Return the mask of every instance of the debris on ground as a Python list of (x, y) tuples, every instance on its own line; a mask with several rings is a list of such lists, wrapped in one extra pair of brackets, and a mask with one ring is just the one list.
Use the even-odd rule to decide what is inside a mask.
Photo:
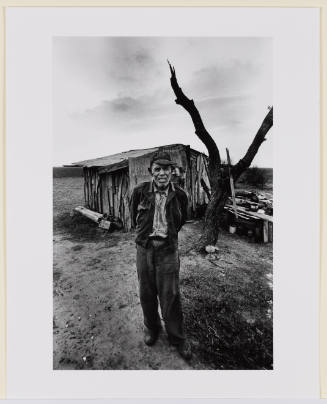
[(110, 231), (119, 230), (123, 229), (123, 224), (121, 219), (112, 215), (105, 213), (103, 214), (89, 209), (83, 206), (76, 206), (72, 212), (71, 215), (73, 218), (76, 214), (80, 214), (98, 224), (99, 228)]
[(205, 251), (210, 254), (212, 254), (218, 252), (218, 247), (217, 247), (213, 245), (208, 245), (205, 247)]

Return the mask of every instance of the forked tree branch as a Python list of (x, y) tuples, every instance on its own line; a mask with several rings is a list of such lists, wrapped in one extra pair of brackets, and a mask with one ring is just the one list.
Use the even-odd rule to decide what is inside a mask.
[(199, 138), (205, 145), (208, 151), (209, 159), (211, 166), (217, 168), (221, 163), (219, 151), (217, 146), (215, 142), (207, 131), (203, 123), (202, 119), (198, 110), (195, 105), (193, 100), (188, 98), (183, 92), (181, 88), (179, 87), (176, 76), (175, 69), (168, 60), (169, 68), (170, 66), (171, 77), (170, 79), (171, 85), (176, 97), (175, 104), (181, 105), (190, 115), (192, 119), (195, 129), (195, 133)]
[(273, 125), (273, 108), (271, 108), (267, 114), (260, 127), (258, 131), (246, 153), (244, 157), (233, 167), (232, 172), (234, 180), (237, 180), (242, 173), (250, 166), (262, 143), (266, 140), (265, 137), (268, 132)]

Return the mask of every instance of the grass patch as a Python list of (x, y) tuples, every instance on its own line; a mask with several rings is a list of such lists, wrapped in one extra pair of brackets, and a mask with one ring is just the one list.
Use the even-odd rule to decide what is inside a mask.
[[(53, 228), (54, 234), (58, 233), (64, 235), (64, 239), (67, 240), (78, 243), (89, 242), (97, 243), (98, 242), (105, 242), (103, 248), (108, 248), (116, 246), (121, 240), (125, 240), (129, 235), (120, 230), (116, 230), (113, 232), (109, 232), (98, 227), (98, 224), (87, 218), (82, 215), (77, 214), (71, 217), (69, 212), (63, 212), (53, 218)], [(81, 244), (78, 244), (72, 247), (72, 250), (76, 252), (81, 250), (85, 247)]]
[(185, 316), (185, 326), (187, 334), (197, 346), (196, 350), (201, 360), (216, 369), (273, 369), (273, 334), (271, 316), (272, 304), (272, 292), (263, 273), (260, 273), (260, 268), (230, 268), (225, 274), (216, 269), (206, 276), (194, 274), (190, 274), (181, 281), (183, 297), (183, 309)]
[(85, 217), (81, 215), (77, 215), (71, 216), (69, 212), (63, 212), (54, 218), (53, 227), (55, 232), (64, 233), (67, 239), (71, 241), (80, 242), (78, 241), (96, 242), (102, 240), (107, 237), (106, 232), (98, 228), (98, 224)]

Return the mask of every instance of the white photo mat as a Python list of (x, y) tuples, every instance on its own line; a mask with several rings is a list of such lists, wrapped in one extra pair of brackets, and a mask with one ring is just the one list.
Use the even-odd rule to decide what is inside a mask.
[[(319, 174), (320, 170), (319, 151), (319, 10), (307, 8), (104, 8), (10, 8), (6, 10), (7, 126), (7, 310), (7, 398), (115, 398), (160, 397), (191, 398), (284, 397), (319, 398)], [(274, 238), (274, 371), (52, 371), (52, 364), (52, 70), (52, 39), (54, 35), (93, 36), (238, 36), (272, 37), (274, 42)], [(24, 215), (23, 223), (18, 212), (38, 212), (38, 221), (34, 220), (33, 215)]]

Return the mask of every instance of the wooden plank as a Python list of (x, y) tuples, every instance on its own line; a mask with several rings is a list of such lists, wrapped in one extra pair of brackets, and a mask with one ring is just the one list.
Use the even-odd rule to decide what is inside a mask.
[(233, 204), (235, 217), (237, 218), (237, 207), (235, 199), (235, 193), (233, 177), (231, 171), (231, 162), (228, 148), (226, 148), (227, 159), (228, 165), (229, 175), (231, 191)]
[(118, 194), (119, 189), (118, 187), (119, 173), (113, 173), (114, 183), (114, 190), (115, 188), (114, 198), (115, 216), (117, 216), (119, 215), (119, 211)]
[(128, 171), (124, 172), (122, 179), (121, 190), (121, 205), (123, 210), (121, 219), (124, 221), (125, 215), (125, 207), (124, 198), (126, 197), (126, 193), (128, 193)]
[(196, 196), (195, 198), (196, 190), (196, 157), (192, 157), (191, 162), (191, 172), (192, 174), (191, 179), (192, 201), (192, 205), (193, 213), (195, 212), (196, 208)]
[(88, 177), (87, 175), (88, 179), (88, 207), (91, 207), (92, 202), (92, 198), (91, 181), (91, 172), (89, 168), (88, 171)]
[[(241, 211), (242, 212), (252, 217), (258, 218), (259, 219), (266, 220), (269, 222), (273, 223), (273, 216), (268, 215), (260, 213), (249, 211), (247, 211), (244, 207), (238, 206), (237, 207), (238, 215)], [(232, 206), (230, 205), (226, 205), (225, 208), (228, 207), (232, 208)]]
[(259, 218), (263, 220), (267, 220), (269, 222), (273, 222), (273, 216), (270, 216), (265, 214), (254, 212), (252, 212), (246, 211), (246, 209), (242, 207), (238, 206), (237, 208), (239, 212), (240, 211), (245, 212), (250, 215), (254, 217), (255, 217)]
[(124, 204), (125, 208), (124, 215), (124, 219), (123, 221), (125, 230), (130, 230), (131, 228), (130, 210), (129, 209), (129, 200), (127, 195), (124, 199)]
[(185, 172), (187, 168), (188, 164), (187, 153), (187, 147), (185, 146), (183, 146), (183, 149), (179, 152), (181, 164), (180, 166), (183, 170)]
[(91, 207), (94, 211), (95, 209), (95, 195), (96, 197), (94, 186), (95, 182), (95, 178), (94, 171), (92, 168), (91, 175), (91, 181), (92, 197), (92, 203)]
[(102, 175), (101, 176), (101, 184), (102, 190), (101, 194), (103, 209), (103, 213), (108, 213), (109, 215), (109, 209), (108, 190), (108, 175), (106, 174)]
[(84, 177), (84, 185), (85, 205), (86, 207), (88, 204), (88, 198), (87, 181), (87, 169), (85, 168), (83, 169)]
[(107, 187), (107, 191), (108, 207), (108, 214), (111, 215), (112, 213), (111, 214), (112, 210), (111, 199), (110, 191), (109, 187)]
[[(241, 217), (245, 219), (252, 220), (261, 220), (261, 219), (254, 217), (244, 212), (239, 212), (238, 210), (238, 217)], [(225, 209), (232, 213), (234, 213), (234, 208), (230, 206), (226, 207), (225, 208)]]
[(99, 223), (103, 215), (97, 212), (95, 212), (91, 210), (81, 206), (79, 206), (75, 208), (74, 211), (78, 212), (84, 216), (88, 218), (97, 223)]
[(268, 222), (267, 220), (263, 220), (263, 228), (262, 226), (263, 232), (263, 242), (266, 243), (269, 241), (268, 234)]
[(91, 167), (89, 172), (90, 176), (90, 198), (91, 196), (90, 204), (90, 208), (93, 209), (94, 209), (94, 200), (93, 185), (94, 181), (93, 176), (93, 171)]
[(129, 175), (127, 171), (126, 170), (125, 177), (124, 186), (122, 191), (122, 195), (124, 207), (124, 215), (122, 219), (123, 221), (125, 231), (126, 231), (131, 229), (130, 212), (129, 207)]
[(108, 177), (108, 186), (109, 194), (108, 192), (109, 201), (109, 205), (110, 209), (109, 213), (112, 215), (114, 215), (114, 197), (113, 192), (114, 194), (113, 183), (113, 174), (109, 174)]
[(86, 191), (86, 168), (83, 168), (83, 172), (84, 182), (83, 186), (84, 196), (84, 202), (85, 206), (87, 204)]
[(273, 242), (273, 224), (272, 222), (268, 222), (268, 236), (269, 242)]
[(188, 146), (185, 150), (186, 158), (187, 156), (187, 161), (185, 173), (185, 189), (187, 193), (188, 197), (188, 204), (187, 215), (188, 219), (193, 217), (191, 203), (192, 199), (191, 195), (192, 190), (191, 189), (191, 168), (190, 151)]
[(117, 212), (118, 212), (116, 216), (122, 219), (121, 202), (122, 189), (123, 177), (124, 174), (122, 173), (120, 173), (117, 179), (118, 180), (117, 183), (118, 188), (117, 199)]
[(100, 212), (101, 214), (101, 202), (100, 185), (100, 177), (98, 171), (98, 170), (95, 171), (96, 189), (96, 211)]
[(95, 170), (95, 185), (96, 201), (96, 209), (94, 209), (98, 212), (100, 212), (99, 199), (99, 175), (97, 170)]
[(117, 205), (116, 201), (117, 197), (116, 192), (116, 173), (112, 173), (112, 189), (113, 207), (113, 215), (115, 216), (117, 214), (116, 209), (116, 205)]
[(89, 197), (89, 205), (88, 205), (91, 209), (92, 205), (92, 191), (91, 174), (91, 169), (89, 169), (88, 172), (88, 181)]
[(93, 179), (92, 183), (93, 199), (93, 208), (96, 212), (98, 210), (97, 205), (97, 190), (96, 185), (97, 187), (96, 175), (96, 171), (93, 167)]
[(85, 170), (84, 179), (86, 194), (86, 201), (85, 205), (88, 206), (89, 206), (89, 200), (88, 183), (88, 169), (86, 168)]
[(99, 180), (99, 184), (98, 188), (99, 196), (99, 208), (101, 213), (104, 213), (103, 196), (102, 187), (102, 183), (104, 179), (102, 175), (101, 177), (98, 172)]
[(203, 166), (202, 167), (201, 155), (198, 155), (196, 158), (197, 175), (196, 180), (196, 204), (202, 205), (201, 194), (201, 189), (202, 189), (201, 185), (201, 181)]
[(190, 177), (191, 179), (190, 168), (190, 164), (191, 164), (189, 159), (187, 159), (187, 162), (185, 170), (185, 188), (188, 193), (189, 196), (191, 192), (191, 184)]

